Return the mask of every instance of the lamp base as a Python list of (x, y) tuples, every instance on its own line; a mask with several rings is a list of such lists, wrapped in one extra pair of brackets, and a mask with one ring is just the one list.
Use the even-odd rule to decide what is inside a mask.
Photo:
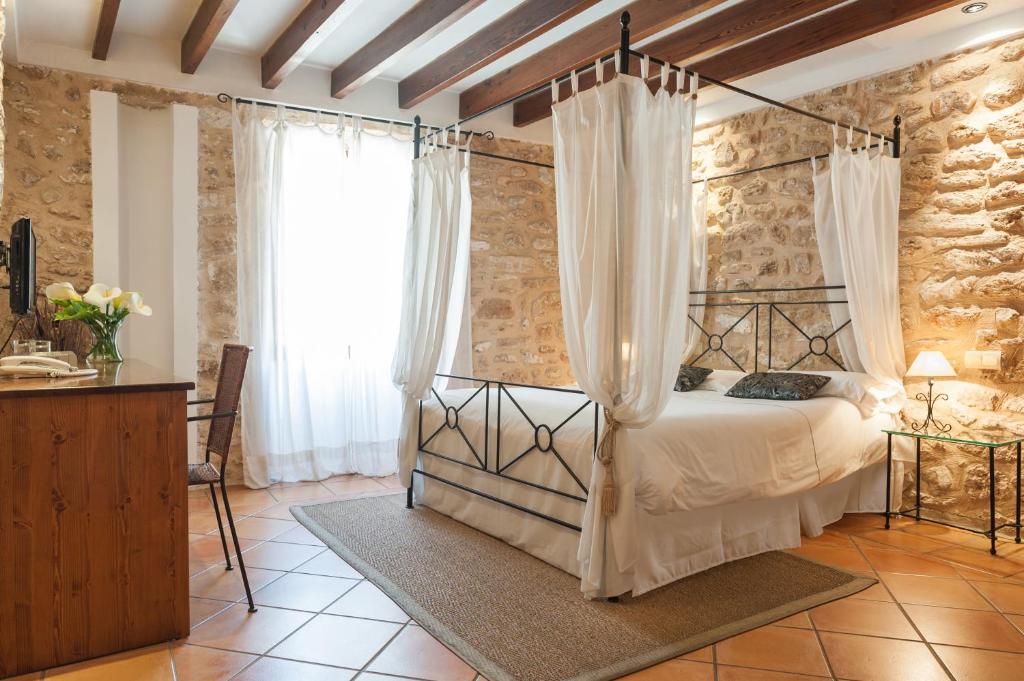
[(911, 425), (913, 432), (918, 433), (929, 431), (933, 431), (937, 434), (942, 434), (950, 432), (952, 428), (951, 424), (942, 422), (934, 418), (934, 405), (939, 400), (949, 400), (948, 394), (941, 393), (933, 396), (933, 388), (934, 380), (929, 377), (928, 384), (928, 394), (918, 393), (916, 399), (926, 402), (927, 406), (927, 413), (925, 419), (921, 422), (912, 422)]

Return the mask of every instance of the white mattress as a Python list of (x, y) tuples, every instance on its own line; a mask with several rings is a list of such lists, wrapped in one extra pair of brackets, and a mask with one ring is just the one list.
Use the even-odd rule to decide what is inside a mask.
[[(885, 485), (875, 466), (871, 502), (865, 505), (860, 472), (885, 459), (885, 440), (880, 430), (893, 422), (888, 414), (865, 417), (857, 406), (839, 397), (821, 397), (799, 402), (736, 399), (706, 389), (674, 394), (662, 415), (649, 428), (619, 431), (615, 455), (631, 462), (634, 473), (638, 559), (629, 574), (619, 574), (611, 565), (606, 572), (608, 595), (630, 591), (636, 594), (726, 561), (799, 543), (801, 510), (811, 533), (847, 510), (882, 510), (878, 490)], [(584, 395), (511, 387), (501, 400), (500, 464), (504, 466), (535, 444), (535, 427), (544, 424), (556, 430), (553, 447), (584, 485), (589, 484), (593, 459), (595, 412), (593, 403), (563, 424), (586, 400)], [(417, 498), (426, 505), (473, 525), (573, 574), (580, 574), (576, 555), (579, 534), (438, 483), (417, 477)], [(490, 437), (484, 450), (484, 395), (470, 389), (442, 391), (444, 404), (460, 408), (458, 430), (443, 426), (445, 409), (434, 400), (423, 405), (423, 439), (436, 433), (425, 448), (477, 465), (466, 439), (493, 472), (497, 458), (497, 390), (489, 391)], [(580, 526), (584, 504), (421, 453), (421, 469)], [(554, 455), (533, 449), (504, 473), (580, 496), (582, 489)]]

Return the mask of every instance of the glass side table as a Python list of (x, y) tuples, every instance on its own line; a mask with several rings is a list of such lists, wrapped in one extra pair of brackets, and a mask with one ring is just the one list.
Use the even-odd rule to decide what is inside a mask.
[[(996, 555), (996, 531), (1008, 527), (1016, 528), (1015, 539), (1016, 543), (1021, 543), (1021, 503), (1022, 498), (1021, 481), (1021, 454), (1024, 437), (1010, 434), (986, 433), (977, 438), (955, 437), (946, 434), (931, 432), (915, 432), (908, 430), (893, 430), (883, 429), (887, 436), (885, 529), (890, 529), (890, 517), (894, 515), (912, 517), (918, 521), (923, 520), (987, 536), (991, 540), (990, 553)], [(921, 443), (926, 440), (954, 444), (980, 447), (988, 450), (988, 462), (989, 530), (981, 530), (921, 517)], [(915, 506), (907, 511), (891, 511), (891, 494), (892, 444), (894, 436), (914, 438), (916, 447)], [(995, 461), (995, 450), (1002, 447), (1014, 447), (1016, 451), (1016, 495), (1015, 522), (1006, 522), (996, 526)]]

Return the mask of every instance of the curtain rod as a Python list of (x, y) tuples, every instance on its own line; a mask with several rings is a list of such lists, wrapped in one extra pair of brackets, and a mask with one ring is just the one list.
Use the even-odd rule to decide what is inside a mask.
[(769, 105), (845, 129), (849, 129), (862, 134), (880, 137), (889, 142), (896, 142), (895, 138), (880, 133), (876, 133), (860, 127), (847, 124), (838, 121), (759, 94), (743, 89), (720, 80), (699, 74), (657, 58), (629, 48), (630, 55), (640, 58), (646, 58), (651, 62), (662, 66), (666, 66), (672, 70), (686, 74), (697, 75), (698, 80), (724, 88), (741, 95), (746, 96)]
[[(759, 167), (735, 171), (715, 176), (693, 180), (692, 183), (697, 184), (703, 182), (709, 182), (736, 177), (753, 173), (806, 163), (819, 158), (824, 159), (829, 157), (829, 154), (819, 154), (798, 159), (783, 161)], [(873, 145), (857, 147), (852, 149), (853, 152), (859, 152), (880, 147), (880, 144), (873, 144)]]
[[(280, 107), (293, 111), (299, 111), (317, 114), (324, 113), (343, 116), (358, 117), (365, 121), (384, 124), (413, 128), (417, 126), (416, 122), (394, 119), (390, 119), (334, 110), (314, 108), (284, 103), (270, 100), (236, 97), (224, 92), (217, 94), (218, 101), (225, 103), (233, 101), (239, 104), (249, 104), (263, 106)], [(494, 140), (494, 132), (489, 130), (482, 132), (465, 130), (461, 132)], [(425, 128), (430, 132), (441, 132), (444, 128), (423, 124), (419, 124), (421, 128)]]

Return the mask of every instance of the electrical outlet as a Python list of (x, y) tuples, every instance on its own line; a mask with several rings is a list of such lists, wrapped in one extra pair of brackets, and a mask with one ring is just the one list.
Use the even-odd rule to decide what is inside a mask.
[(969, 369), (992, 370), (999, 370), (1001, 367), (1002, 351), (998, 350), (991, 350), (987, 351), (966, 351), (964, 358), (964, 366)]

